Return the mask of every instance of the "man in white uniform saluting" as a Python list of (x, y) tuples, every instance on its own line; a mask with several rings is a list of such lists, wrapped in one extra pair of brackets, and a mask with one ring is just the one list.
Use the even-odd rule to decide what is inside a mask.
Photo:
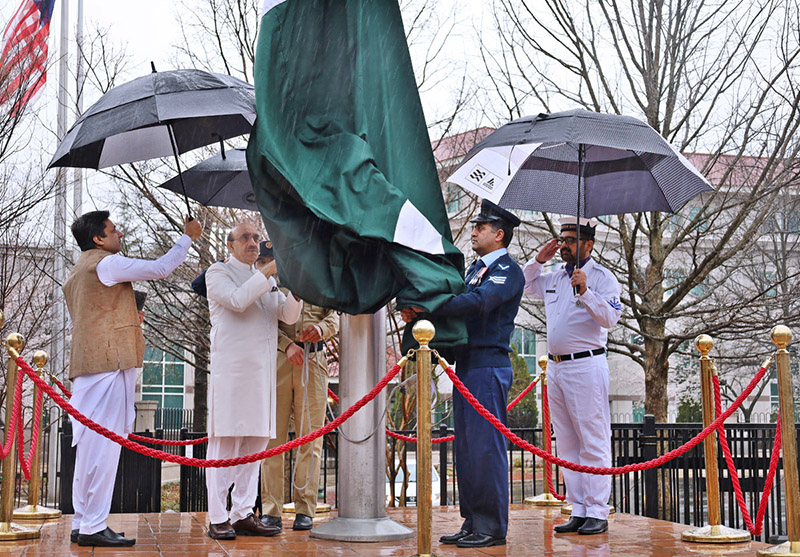
[[(619, 283), (608, 270), (591, 259), (597, 221), (580, 218), (580, 227), (575, 217), (561, 218), (561, 238), (550, 240), (523, 269), (526, 282), (524, 292), (544, 301), (547, 325), (548, 359), (548, 388), (549, 402), (559, 455), (563, 459), (586, 466), (607, 467), (611, 466), (609, 390), (609, 374), (606, 356), (607, 331), (616, 324), (621, 314)], [(586, 474), (563, 469), (567, 500), (572, 506), (572, 515), (568, 522), (553, 527), (557, 533), (599, 534), (608, 530), (608, 503), (611, 487), (611, 476)], [(543, 265), (560, 250), (566, 265), (550, 273), (542, 274)], [(578, 255), (577, 239), (580, 231), (580, 259)], [(574, 295), (574, 287), (578, 288), (579, 295)]]
[[(228, 459), (266, 450), (269, 439), (276, 436), (276, 375), (278, 320), (291, 324), (296, 322), (302, 310), (302, 302), (280, 291), (275, 281), (276, 265), (273, 260), (256, 270), (254, 264), (258, 258), (260, 236), (254, 225), (240, 222), (229, 234), (227, 244), (232, 256), (227, 261), (213, 264), (206, 273), (206, 281), (211, 323), (210, 381), (208, 394), (209, 426), (208, 459)], [(263, 524), (253, 516), (252, 510), (257, 496), (259, 461), (232, 467), (206, 469), (206, 481), (208, 493), (209, 537), (216, 539), (235, 539), (236, 535), (273, 536), (280, 532), (280, 528)], [(231, 484), (235, 485), (231, 498), (232, 507), (229, 514), (226, 507), (227, 494)]]
[[(122, 233), (109, 218), (109, 211), (93, 211), (80, 216), (71, 226), (71, 231), (82, 253), (63, 287), (71, 321), (73, 325), (70, 360), (70, 377), (73, 381), (72, 405), (85, 416), (122, 436), (129, 434), (135, 417), (134, 394), (136, 379), (143, 362), (144, 342), (132, 282), (164, 278), (184, 261), (192, 241), (200, 237), (203, 227), (196, 221), (186, 219), (184, 226), (185, 233), (165, 255), (154, 261), (127, 258), (120, 254)], [(92, 431), (73, 419), (73, 445), (77, 447), (73, 484), (73, 514), (71, 540), (82, 546), (133, 546), (135, 538), (126, 538), (107, 527), (106, 522), (110, 509), (121, 446)]]

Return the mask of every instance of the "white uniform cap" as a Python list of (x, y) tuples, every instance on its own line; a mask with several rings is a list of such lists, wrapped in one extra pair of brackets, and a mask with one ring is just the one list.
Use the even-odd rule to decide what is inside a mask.
[[(598, 225), (598, 220), (592, 219), (580, 218), (580, 227), (589, 227), (593, 229)], [(559, 223), (563, 226), (565, 225), (569, 225), (576, 226), (577, 217), (571, 216), (564, 216), (559, 219)]]

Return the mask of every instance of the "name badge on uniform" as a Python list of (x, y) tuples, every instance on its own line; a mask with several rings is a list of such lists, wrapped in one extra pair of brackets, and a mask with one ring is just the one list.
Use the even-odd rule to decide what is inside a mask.
[(545, 290), (546, 293), (550, 293), (555, 294), (556, 292), (556, 290), (554, 289), (549, 289)]

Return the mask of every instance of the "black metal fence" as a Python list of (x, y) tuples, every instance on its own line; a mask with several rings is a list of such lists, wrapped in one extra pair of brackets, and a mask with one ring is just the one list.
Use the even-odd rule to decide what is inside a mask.
[[(161, 512), (161, 461), (146, 456), (123, 447), (121, 451), (110, 512), (119, 513), (140, 513)], [(64, 514), (72, 514), (74, 510), (72, 504), (72, 482), (75, 464), (75, 449), (72, 445), (72, 426), (69, 418), (64, 418), (61, 423), (60, 450), (61, 474), (59, 507)], [(144, 432), (138, 434), (147, 437), (163, 438), (163, 434), (159, 429), (154, 436), (152, 432)]]

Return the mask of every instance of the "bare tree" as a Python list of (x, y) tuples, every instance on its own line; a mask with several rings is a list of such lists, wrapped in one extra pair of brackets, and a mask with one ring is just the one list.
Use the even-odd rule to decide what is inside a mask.
[[(776, 272), (773, 281), (751, 281), (759, 271), (753, 251), (764, 243), (764, 223), (782, 192), (798, 190), (797, 131), (800, 121), (800, 89), (797, 82), (798, 44), (798, 6), (794, 0), (708, 3), (698, 0), (671, 2), (653, 0), (631, 3), (618, 0), (512, 0), (496, 0), (494, 9), (497, 49), (482, 51), (482, 61), (493, 88), (488, 94), (500, 105), (499, 116), (518, 117), (527, 109), (551, 111), (579, 106), (590, 110), (638, 115), (682, 151), (701, 154), (691, 158), (717, 189), (700, 197), (674, 217), (656, 212), (605, 217), (607, 237), (598, 239), (598, 258), (616, 274), (622, 284), (625, 313), (610, 342), (610, 350), (626, 355), (644, 368), (646, 391), (645, 409), (660, 421), (667, 420), (669, 360), (700, 333), (735, 342), (754, 337), (766, 337), (772, 323), (756, 311), (776, 302), (770, 293), (780, 283)], [(784, 254), (786, 269), (798, 269), (792, 252), (778, 253), (770, 250), (772, 266)], [(798, 322), (798, 307), (789, 305), (779, 319), (790, 324)]]

